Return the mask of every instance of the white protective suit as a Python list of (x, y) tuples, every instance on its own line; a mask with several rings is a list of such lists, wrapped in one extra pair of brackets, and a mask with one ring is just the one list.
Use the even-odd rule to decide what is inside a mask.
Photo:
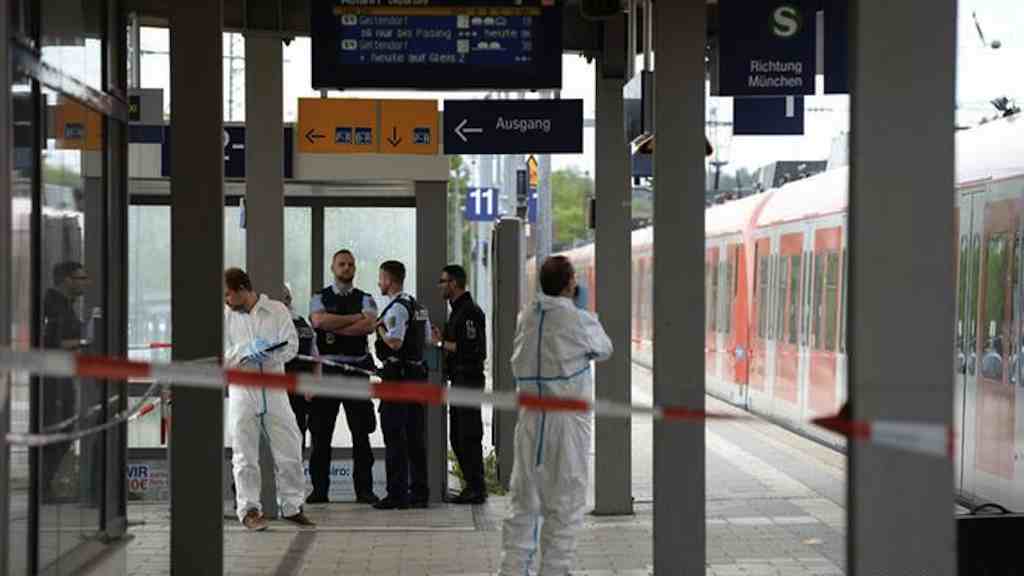
[[(591, 442), (591, 415), (587, 413), (529, 411), (522, 409), (515, 429), (514, 462), (511, 480), (511, 513), (503, 528), (503, 557), (500, 574), (506, 576), (527, 574), (540, 541), (542, 549), (539, 575), (567, 575), (575, 560), (576, 535), (583, 522), (588, 484), (588, 465)], [(519, 314), (512, 358), (512, 369), (520, 391), (543, 395), (592, 398), (593, 380), (590, 372), (591, 360), (606, 360), (613, 352), (612, 343), (595, 315), (576, 307), (569, 298), (541, 295)]]
[[(237, 515), (241, 521), (247, 511), (254, 509), (262, 512), (260, 495), (261, 481), (259, 462), (259, 442), (261, 432), (268, 436), (276, 468), (277, 497), (281, 515), (286, 517), (297, 514), (311, 490), (305, 479), (302, 460), (300, 431), (285, 391), (232, 386), (229, 392), (229, 429), (231, 434), (233, 454), (233, 470), (236, 488)], [(290, 311), (283, 303), (269, 299), (266, 295), (262, 295), (249, 313), (237, 312), (225, 306), (224, 327), (224, 362), (227, 367), (249, 369), (271, 373), (285, 373), (284, 364), (298, 353), (298, 339)], [(283, 347), (267, 353), (268, 359), (261, 364), (246, 359), (251, 343), (259, 337), (271, 345), (286, 342)]]

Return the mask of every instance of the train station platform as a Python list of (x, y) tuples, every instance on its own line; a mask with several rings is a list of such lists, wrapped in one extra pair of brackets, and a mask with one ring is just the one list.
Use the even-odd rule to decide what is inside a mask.
[[(707, 574), (719, 576), (758, 575), (821, 576), (845, 574), (845, 455), (785, 430), (756, 421), (712, 421), (707, 424)], [(316, 530), (300, 530), (277, 520), (265, 533), (248, 533), (236, 522), (225, 520), (225, 574), (248, 575), (480, 575), (496, 573), (501, 552), (501, 524), (508, 506), (508, 496), (492, 496), (484, 506), (439, 505), (426, 510), (378, 511), (366, 506), (344, 503), (309, 506), (306, 513), (318, 524)], [(632, 423), (635, 515), (624, 517), (587, 516), (578, 551), (577, 575), (644, 575), (653, 573), (652, 421), (638, 418)], [(126, 548), (127, 574), (149, 576), (169, 574), (170, 511), (166, 504), (129, 503), (130, 540)], [(653, 384), (650, 370), (635, 365), (633, 372), (633, 394), (641, 403), (650, 397)], [(726, 412), (739, 410), (709, 397), (708, 409)]]

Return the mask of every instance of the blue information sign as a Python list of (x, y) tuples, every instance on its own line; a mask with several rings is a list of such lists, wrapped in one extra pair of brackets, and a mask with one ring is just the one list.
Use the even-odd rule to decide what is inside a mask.
[[(246, 131), (244, 126), (226, 126), (223, 133), (224, 151), (224, 174), (226, 178), (246, 178)], [(161, 177), (171, 177), (171, 133), (170, 126), (140, 125), (130, 126), (129, 144), (161, 143)], [(293, 158), (294, 154), (293, 127), (285, 126), (283, 133), (283, 174), (285, 179), (293, 178)]]
[(849, 94), (849, 75), (848, 71), (849, 49), (849, 6), (847, 0), (831, 0), (824, 4), (824, 60), (825, 94)]
[(491, 221), (496, 220), (499, 215), (498, 212), (500, 189), (493, 187), (469, 187), (466, 192), (464, 218), (469, 221)]
[(403, 2), (379, 0), (311, 0), (313, 88), (402, 88), (432, 90), (482, 89), (536, 89), (561, 87), (562, 36), (562, 2), (554, 0), (420, 0)]
[(719, 0), (720, 29), (719, 36), (719, 95), (729, 96), (806, 95), (815, 93), (816, 40), (816, 13), (819, 0)]
[(795, 96), (788, 97), (768, 97), (734, 98), (733, 125), (733, 135), (802, 135), (804, 131), (804, 104), (803, 97)]

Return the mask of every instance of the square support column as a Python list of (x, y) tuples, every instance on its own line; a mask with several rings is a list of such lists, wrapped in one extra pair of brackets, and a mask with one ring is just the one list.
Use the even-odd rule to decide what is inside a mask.
[[(171, 152), (171, 227), (173, 360), (184, 361), (221, 356), (223, 343), (223, 252), (224, 240), (222, 52), (223, 0), (177, 0), (170, 5), (171, 124), (174, 135)], [(172, 420), (170, 448), (171, 491), (171, 573), (191, 576), (223, 574), (223, 486), (221, 482), (224, 459), (224, 395), (222, 391), (179, 387), (174, 389), (174, 406), (177, 417)]]
[[(416, 181), (414, 185), (416, 200), (416, 273), (415, 284), (417, 301), (428, 311), (432, 324), (442, 327), (447, 315), (446, 303), (441, 297), (436, 280), (442, 268), (447, 264), (447, 181)], [(426, 438), (428, 481), (431, 503), (440, 503), (447, 490), (448, 445), (447, 436), (447, 407), (427, 405), (426, 410)], [(436, 384), (441, 384), (441, 371), (430, 371), (430, 382)]]
[[(621, 64), (622, 55), (613, 56), (609, 51), (625, 52), (625, 15), (605, 23), (605, 52), (596, 70), (596, 156), (595, 167), (596, 213), (595, 247), (597, 313), (614, 346), (614, 354), (607, 362), (597, 363), (595, 389), (597, 397), (627, 404), (631, 402), (631, 253), (631, 197), (629, 151), (624, 132), (623, 76), (613, 72), (613, 62)], [(633, 514), (631, 420), (605, 418), (595, 420), (595, 515)]]
[[(704, 341), (704, 210), (705, 170), (704, 161), (706, 0), (673, 0), (654, 3), (655, 87), (656, 144), (654, 153), (655, 187), (654, 267), (653, 288), (654, 317), (654, 403), (703, 411), (705, 404)], [(704, 575), (705, 571), (706, 543), (705, 510), (705, 425), (659, 422), (654, 423), (653, 461), (654, 471), (654, 569), (656, 574)]]
[[(5, 10), (0, 16), (0, 62), (0, 148), (4, 153), (0, 154), (0, 231), (0, 277), (5, 279), (0, 285), (0, 348), (7, 348), (11, 345), (12, 308), (11, 283), (12, 268), (11, 264), (12, 212), (12, 156), (13, 144), (11, 86), (9, 11)], [(10, 452), (6, 437), (10, 429), (10, 386), (11, 375), (4, 374), (0, 376), (0, 526), (10, 527)], [(6, 535), (0, 539), (0, 572), (7, 573), (9, 568), (9, 547), (11, 538)]]
[[(273, 34), (248, 33), (245, 42), (246, 79), (246, 196), (246, 268), (256, 291), (279, 301), (283, 297), (284, 267), (283, 96), (283, 63), (282, 40)], [(274, 518), (278, 513), (274, 458), (265, 435), (260, 436), (261, 501), (264, 515)]]
[[(952, 343), (954, 339), (954, 131), (957, 0), (851, 1), (851, 126), (849, 222), (849, 394), (853, 419), (874, 422), (889, 420), (951, 425), (953, 404)], [(857, 575), (902, 574), (952, 575), (956, 572), (954, 523), (952, 518), (953, 466), (950, 459), (853, 442), (849, 448), (848, 485), (848, 573)]]

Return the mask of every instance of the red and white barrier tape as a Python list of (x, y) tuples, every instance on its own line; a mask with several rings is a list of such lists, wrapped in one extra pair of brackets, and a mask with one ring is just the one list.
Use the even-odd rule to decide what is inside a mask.
[[(630, 418), (634, 416), (646, 416), (663, 421), (700, 423), (709, 420), (760, 420), (751, 415), (710, 412), (681, 407), (628, 404), (608, 400), (511, 392), (489, 392), (481, 390), (441, 386), (424, 381), (383, 381), (357, 368), (312, 357), (303, 359), (346, 368), (362, 374), (352, 375), (274, 374), (191, 363), (151, 363), (113, 358), (79, 355), (62, 351), (22, 351), (0, 350), (0, 372), (19, 371), (53, 377), (111, 379), (147, 379), (159, 383), (221, 390), (226, 386), (275, 389), (297, 394), (353, 399), (378, 399), (386, 401), (469, 407), (491, 406), (498, 410), (512, 411), (522, 409), (541, 411), (591, 413), (599, 417)], [(814, 419), (813, 424), (851, 439), (918, 453), (947, 457), (952, 456), (953, 433), (943, 425), (916, 422), (888, 421), (862, 422), (836, 416)], [(155, 402), (141, 408), (141, 401), (127, 418), (137, 418), (155, 408)]]

